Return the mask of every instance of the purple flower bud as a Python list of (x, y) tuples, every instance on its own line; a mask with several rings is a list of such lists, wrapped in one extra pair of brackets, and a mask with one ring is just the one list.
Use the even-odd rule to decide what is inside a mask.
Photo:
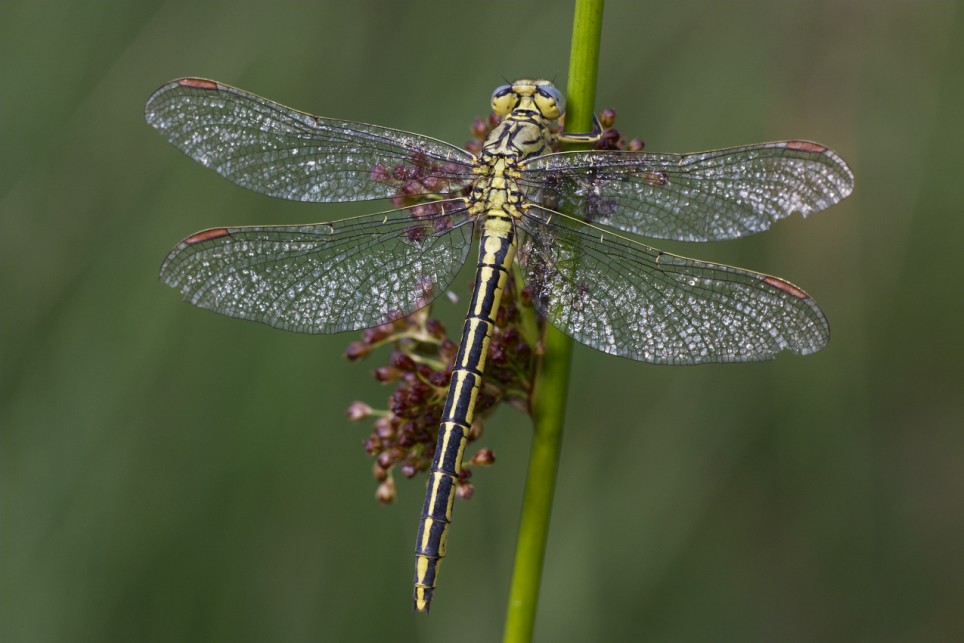
[(444, 339), (446, 335), (444, 324), (440, 321), (436, 319), (429, 319), (426, 323), (426, 332), (433, 337), (440, 339)]
[(345, 352), (345, 357), (351, 361), (357, 361), (367, 356), (372, 351), (364, 342), (352, 342), (347, 348)]
[(389, 366), (383, 366), (376, 368), (373, 374), (376, 380), (383, 382), (389, 382), (396, 381), (401, 375), (399, 370)]
[(471, 464), (478, 466), (491, 466), (495, 461), (495, 455), (493, 451), (484, 447), (478, 451), (471, 459)]
[(376, 499), (383, 504), (388, 504), (394, 501), (397, 495), (396, 488), (393, 480), (389, 478), (380, 484), (376, 492)]
[(372, 408), (368, 405), (360, 401), (355, 401), (347, 409), (346, 414), (349, 420), (353, 421), (357, 421), (367, 417), (372, 414)]
[(375, 479), (380, 482), (387, 480), (388, 476), (388, 471), (382, 467), (377, 463), (373, 463), (372, 472)]
[(415, 371), (416, 367), (415, 361), (408, 355), (399, 351), (394, 351), (391, 355), (389, 361), (393, 367), (402, 371)]
[(470, 483), (463, 484), (459, 483), (456, 488), (456, 492), (459, 498), (463, 500), (469, 500), (474, 494), (474, 486)]

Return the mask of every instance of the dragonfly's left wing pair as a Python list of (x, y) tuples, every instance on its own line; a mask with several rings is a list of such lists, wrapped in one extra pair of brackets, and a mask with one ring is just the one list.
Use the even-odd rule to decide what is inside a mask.
[(783, 349), (806, 355), (820, 350), (829, 340), (829, 324), (817, 305), (805, 292), (782, 279), (729, 266), (699, 261), (662, 252), (600, 226), (606, 226), (636, 235), (686, 241), (706, 241), (736, 238), (768, 229), (773, 222), (798, 212), (805, 216), (834, 205), (853, 190), (853, 174), (840, 157), (821, 144), (803, 141), (783, 141), (685, 155), (611, 151), (562, 152), (526, 160), (521, 176), (541, 205), (529, 208), (522, 225), (526, 232), (519, 256), (536, 305), (549, 322), (578, 341), (608, 353), (646, 362), (681, 364), (770, 359)]

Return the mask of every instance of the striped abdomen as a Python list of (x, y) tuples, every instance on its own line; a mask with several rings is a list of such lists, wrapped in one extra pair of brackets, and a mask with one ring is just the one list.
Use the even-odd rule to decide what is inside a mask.
[(454, 494), (459, 476), (466, 439), (472, 420), (495, 318), (515, 252), (515, 243), (511, 221), (502, 214), (490, 214), (486, 219), (480, 246), (480, 257), (476, 274), (476, 285), (469, 312), (465, 321), (460, 345), (440, 426), (438, 441), (430, 474), (417, 537), (414, 606), (417, 611), (428, 611), (438, 572), (445, 550), (448, 527), (451, 519)]

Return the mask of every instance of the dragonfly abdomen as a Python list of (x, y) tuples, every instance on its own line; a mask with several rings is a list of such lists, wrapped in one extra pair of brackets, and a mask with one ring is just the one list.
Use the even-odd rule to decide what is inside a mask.
[(428, 612), (438, 571), (445, 553), (448, 526), (451, 521), (454, 496), (460, 473), (467, 434), (472, 424), (477, 397), (481, 385), (487, 352), (501, 298), (516, 249), (512, 223), (502, 215), (487, 217), (480, 244), (480, 257), (476, 273), (476, 285), (466, 319), (444, 410), (418, 531), (416, 547), (416, 568), (414, 584), (414, 606), (417, 611)]

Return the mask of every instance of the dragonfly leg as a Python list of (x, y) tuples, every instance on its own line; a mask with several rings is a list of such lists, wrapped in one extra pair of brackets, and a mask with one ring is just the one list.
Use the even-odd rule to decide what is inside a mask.
[(600, 141), (602, 137), (603, 129), (599, 121), (597, 116), (593, 113), (593, 128), (591, 132), (583, 133), (577, 133), (563, 132), (557, 135), (556, 139), (562, 143), (593, 144)]

